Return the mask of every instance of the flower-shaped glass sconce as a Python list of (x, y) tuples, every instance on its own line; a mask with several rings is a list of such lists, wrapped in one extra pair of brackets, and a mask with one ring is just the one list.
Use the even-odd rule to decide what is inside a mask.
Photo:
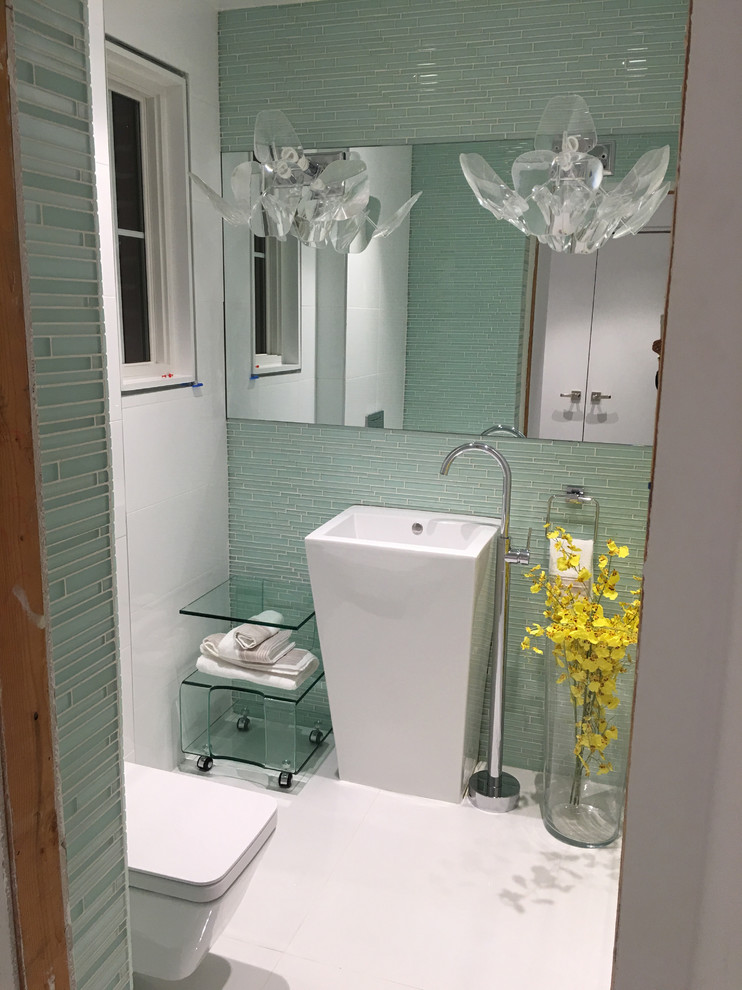
[(371, 214), (378, 216), (379, 203), (369, 196), (369, 180), (367, 166), (361, 159), (340, 157), (325, 164), (306, 154), (292, 125), (280, 110), (265, 110), (257, 114), (254, 137), (254, 159), (239, 164), (232, 173), (231, 182), (234, 203), (230, 203), (192, 173), (191, 179), (206, 195), (228, 223), (247, 226), (259, 237), (272, 236), (284, 242), (291, 235), (310, 247), (330, 247), (340, 253), (347, 253), (353, 245), (362, 251), (372, 239), (388, 236), (402, 223), (421, 193), (417, 193), (383, 223), (377, 224)]
[(669, 146), (649, 151), (640, 158), (628, 174), (610, 190), (603, 187), (603, 162), (588, 153), (597, 145), (596, 129), (586, 103), (579, 95), (553, 98), (546, 106), (536, 133), (533, 151), (519, 155), (512, 167), (513, 188), (508, 187), (479, 154), (460, 154), (462, 170), (479, 203), (497, 218), (507, 220), (526, 235), (533, 235), (554, 251), (584, 254), (594, 252), (609, 239), (635, 233), (648, 222), (666, 195), (670, 184), (663, 182), (669, 160)]

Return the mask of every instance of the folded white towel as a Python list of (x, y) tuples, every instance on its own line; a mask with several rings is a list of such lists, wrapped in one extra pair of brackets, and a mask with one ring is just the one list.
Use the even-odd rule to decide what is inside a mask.
[(252, 683), (267, 688), (276, 688), (284, 690), (293, 690), (297, 688), (309, 677), (315, 672), (319, 664), (318, 658), (308, 651), (294, 651), (306, 654), (307, 660), (302, 669), (294, 675), (284, 675), (271, 673), (272, 668), (268, 668), (265, 673), (261, 670), (249, 669), (225, 661), (202, 655), (198, 657), (196, 664), (198, 670), (208, 675)]
[(290, 641), (291, 630), (280, 630), (252, 650), (241, 649), (235, 642), (234, 629), (226, 634), (211, 634), (202, 641), (201, 652), (206, 656), (241, 665), (245, 664), (270, 666), (292, 649), (295, 644)]
[[(561, 572), (558, 567), (557, 559), (561, 554), (557, 549), (554, 539), (550, 541), (549, 573), (551, 577), (556, 576), (561, 577), (563, 586), (570, 586), (575, 592), (589, 595), (593, 571), (593, 561), (594, 541), (590, 539), (580, 539), (574, 538), (571, 542), (580, 552), (580, 568), (568, 568)], [(577, 581), (578, 573), (583, 568), (587, 568), (591, 578), (584, 582)]]
[[(248, 622), (236, 627), (232, 630), (237, 643), (241, 649), (253, 649), (279, 631), (275, 625), (254, 624), (253, 622)], [(283, 624), (283, 614), (277, 611), (269, 609), (252, 616), (252, 620), (258, 620), (262, 622)]]
[(291, 643), (292, 648), (274, 663), (269, 666), (264, 665), (247, 663), (238, 665), (244, 669), (271, 674), (294, 676), (303, 672), (316, 659), (312, 653), (301, 648), (297, 648)]

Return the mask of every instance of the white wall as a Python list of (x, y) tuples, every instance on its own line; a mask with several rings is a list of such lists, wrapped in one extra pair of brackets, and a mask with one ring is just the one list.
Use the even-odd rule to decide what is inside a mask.
[(193, 250), (197, 370), (203, 389), (182, 388), (121, 396), (118, 375), (118, 323), (105, 98), (103, 30), (109, 35), (188, 74), (191, 169), (215, 188), (220, 184), (220, 160), (216, 12), (199, 0), (90, 0), (91, 62), (94, 105), (95, 153), (98, 185), (114, 475), (115, 527), (122, 663), (125, 757), (149, 765), (172, 768), (179, 759), (178, 716), (178, 684), (194, 666), (200, 640), (213, 627), (207, 621), (178, 615), (179, 608), (227, 577), (228, 567), (226, 444), (223, 356), (221, 219), (203, 198), (192, 196)]
[(705, 0), (694, 4), (668, 316), (645, 579), (645, 606), (641, 630), (614, 990), (736, 990), (742, 982), (742, 941), (738, 935), (742, 906), (742, 862), (739, 748), (742, 694), (742, 390), (738, 379), (742, 363), (742, 295), (738, 242), (742, 213), (736, 168), (716, 169), (719, 153), (728, 163), (742, 160), (742, 136), (737, 121), (742, 80), (742, 8), (737, 0)]
[[(407, 320), (409, 237), (409, 220), (387, 238), (377, 238), (360, 254), (349, 253), (347, 264), (347, 308), (345, 386), (345, 425), (364, 426), (366, 415), (381, 410), (385, 413), (384, 427), (401, 429), (403, 423)], [(411, 194), (412, 147), (408, 146), (382, 148), (373, 147), (352, 149), (368, 166), (370, 194), (381, 202), (380, 222), (384, 222), (408, 200)]]

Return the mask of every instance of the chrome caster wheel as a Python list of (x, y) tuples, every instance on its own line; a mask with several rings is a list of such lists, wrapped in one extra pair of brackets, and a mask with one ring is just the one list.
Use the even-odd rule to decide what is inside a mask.
[(281, 771), (278, 780), (278, 784), (280, 788), (287, 789), (291, 787), (293, 780), (293, 773), (286, 771)]
[(312, 745), (319, 745), (322, 741), (324, 737), (323, 733), (321, 729), (315, 728), (310, 732), (309, 736), (309, 740)]
[(242, 732), (248, 730), (250, 726), (250, 718), (246, 715), (241, 715), (237, 721), (237, 730)]
[(201, 755), (198, 759), (196, 764), (199, 771), (203, 772), (207, 772), (211, 770), (213, 766), (213, 760), (211, 756), (205, 755)]

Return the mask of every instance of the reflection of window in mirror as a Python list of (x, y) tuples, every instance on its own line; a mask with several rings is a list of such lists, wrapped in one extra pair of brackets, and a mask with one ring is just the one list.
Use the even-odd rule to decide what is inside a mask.
[(107, 70), (109, 94), (109, 118), (115, 234), (117, 242), (118, 282), (122, 353), (122, 388), (126, 390), (193, 380), (195, 374), (192, 313), (186, 141), (187, 127), (186, 80), (182, 75), (129, 50), (107, 44)]
[(300, 370), (301, 366), (299, 299), (299, 242), (293, 237), (282, 242), (272, 237), (260, 237), (256, 235), (253, 239), (253, 334), (254, 374), (259, 376), (273, 373)]

